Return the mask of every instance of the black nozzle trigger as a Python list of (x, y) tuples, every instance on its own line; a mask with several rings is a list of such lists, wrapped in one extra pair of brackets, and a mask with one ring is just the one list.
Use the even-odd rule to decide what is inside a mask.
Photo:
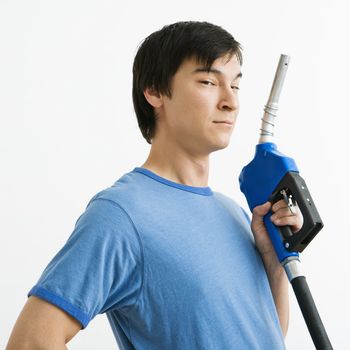
[(322, 221), (314, 204), (305, 182), (299, 174), (298, 172), (287, 172), (272, 194), (269, 200), (273, 204), (282, 199), (286, 201), (291, 211), (293, 206), (296, 202), (303, 216), (303, 227), (297, 232), (294, 234), (289, 226), (279, 227), (282, 237), (283, 235), (284, 245), (289, 251), (302, 252), (315, 236), (322, 229), (323, 225)]

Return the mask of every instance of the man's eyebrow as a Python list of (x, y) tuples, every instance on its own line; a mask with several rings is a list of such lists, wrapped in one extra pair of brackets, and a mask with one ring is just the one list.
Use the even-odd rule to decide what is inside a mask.
[[(221, 75), (223, 74), (222, 71), (219, 70), (214, 68), (200, 67), (196, 68), (192, 73), (200, 73), (204, 72), (207, 73), (211, 73), (219, 75)], [(242, 77), (242, 72), (239, 72), (234, 79), (234, 80)]]

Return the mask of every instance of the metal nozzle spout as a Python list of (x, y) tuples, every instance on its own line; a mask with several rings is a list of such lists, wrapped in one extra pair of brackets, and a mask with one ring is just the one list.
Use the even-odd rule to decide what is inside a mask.
[(267, 104), (265, 105), (264, 112), (265, 112), (263, 117), (260, 132), (260, 136), (259, 143), (273, 142), (274, 130), (274, 120), (277, 115), (278, 105), (280, 95), (283, 85), (288, 67), (289, 66), (290, 56), (281, 54), (279, 61), (272, 86), (269, 98)]

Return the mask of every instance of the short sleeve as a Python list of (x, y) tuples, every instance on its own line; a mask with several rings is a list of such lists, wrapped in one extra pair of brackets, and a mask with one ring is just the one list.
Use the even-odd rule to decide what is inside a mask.
[(61, 308), (80, 322), (84, 328), (95, 315), (114, 309), (123, 309), (133, 305), (136, 301), (142, 285), (143, 265), (142, 247), (139, 235), (128, 214), (116, 203), (106, 199), (94, 199), (89, 205), (77, 222), (73, 232), (66, 243), (45, 269), (37, 284), (32, 288), (29, 294), (39, 297)]

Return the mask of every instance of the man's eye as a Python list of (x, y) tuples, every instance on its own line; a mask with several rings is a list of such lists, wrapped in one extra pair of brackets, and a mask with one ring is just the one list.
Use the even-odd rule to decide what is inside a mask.
[(232, 86), (230, 87), (234, 90), (238, 90), (241, 89), (237, 86)]
[(210, 86), (214, 86), (215, 85), (212, 81), (204, 80), (199, 82), (203, 83), (202, 84)]

